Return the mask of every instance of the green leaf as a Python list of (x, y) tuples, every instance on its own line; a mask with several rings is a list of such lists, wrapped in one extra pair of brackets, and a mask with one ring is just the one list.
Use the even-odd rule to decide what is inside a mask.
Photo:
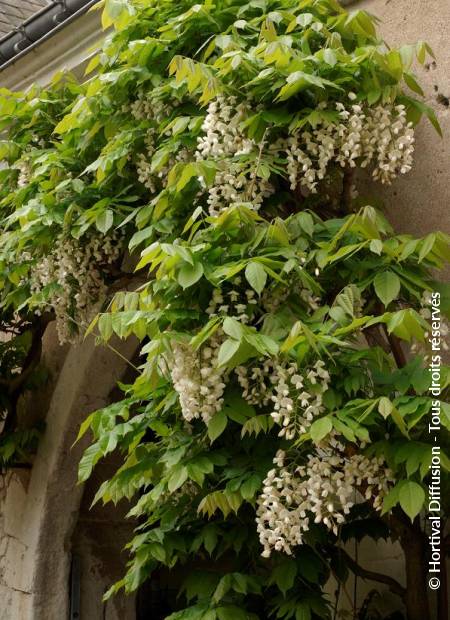
[(112, 320), (112, 314), (104, 313), (100, 315), (97, 323), (99, 332), (103, 340), (107, 341), (111, 337), (113, 333)]
[(295, 215), (295, 221), (299, 223), (300, 227), (304, 230), (307, 235), (311, 237), (314, 232), (314, 221), (310, 213), (306, 212), (301, 212)]
[(216, 608), (217, 617), (221, 620), (248, 620), (248, 615), (245, 610), (235, 606), (225, 606)]
[(419, 514), (423, 506), (425, 499), (425, 493), (421, 485), (413, 481), (406, 481), (400, 490), (399, 495), (399, 501), (400, 505), (406, 514), (410, 517), (411, 521)]
[(219, 582), (214, 592), (212, 599), (214, 603), (216, 603), (223, 599), (228, 592), (231, 588), (231, 575), (225, 575)]
[(178, 283), (185, 289), (191, 286), (197, 282), (202, 276), (204, 272), (203, 266), (201, 262), (197, 262), (192, 265), (188, 263), (183, 264), (181, 268), (178, 273), (177, 278)]
[(95, 466), (102, 456), (102, 452), (100, 448), (98, 442), (88, 447), (85, 451), (80, 461), (78, 471), (78, 478), (79, 482), (85, 482), (90, 476)]
[(247, 421), (243, 426), (241, 431), (241, 435), (243, 438), (246, 434), (253, 435), (258, 436), (261, 432), (265, 433), (273, 427), (274, 423), (274, 419), (269, 415), (263, 414), (261, 415), (257, 415), (250, 418)]
[(431, 233), (425, 237), (421, 245), (421, 250), (420, 248), (418, 262), (422, 262), (428, 255), (434, 247), (436, 240), (436, 233)]
[(309, 603), (300, 603), (300, 604), (296, 606), (295, 619), (296, 620), (311, 620), (312, 616), (311, 607), (307, 604)]
[(207, 551), (211, 555), (215, 548), (217, 544), (218, 540), (217, 530), (215, 525), (210, 524), (205, 527), (203, 536), (204, 542), (204, 546)]
[(242, 339), (244, 334), (243, 324), (237, 320), (231, 317), (226, 317), (223, 323), (223, 330), (226, 334), (234, 339), (238, 340), (238, 341)]
[(224, 411), (219, 411), (209, 420), (208, 425), (208, 435), (212, 443), (222, 434), (225, 429), (227, 425), (228, 421), (227, 417)]
[(189, 344), (196, 350), (213, 335), (218, 328), (221, 321), (220, 316), (216, 316), (211, 319), (208, 322), (199, 332), (192, 337)]
[(333, 424), (334, 428), (348, 440), (352, 442), (356, 442), (356, 437), (352, 429), (345, 424), (340, 420), (334, 416), (333, 420)]
[(103, 29), (107, 29), (113, 24), (116, 30), (120, 30), (125, 27), (130, 21), (135, 12), (135, 10), (127, 0), (105, 0), (104, 10), (102, 13), (102, 25)]
[(240, 342), (236, 340), (226, 339), (222, 344), (219, 350), (218, 359), (218, 366), (224, 366), (228, 363), (238, 350), (240, 346)]
[(179, 466), (172, 474), (168, 482), (168, 490), (172, 493), (179, 488), (184, 484), (188, 477), (188, 473), (187, 468), (183, 466)]
[(342, 247), (335, 253), (331, 255), (326, 255), (318, 261), (319, 267), (323, 268), (327, 265), (335, 262), (345, 257), (353, 254), (357, 252), (367, 245), (369, 243), (366, 241), (360, 243), (348, 245)]
[(154, 234), (154, 226), (149, 226), (145, 228), (134, 233), (129, 242), (129, 247), (130, 251)]
[(420, 85), (418, 83), (413, 75), (408, 73), (404, 73), (403, 76), (405, 82), (410, 89), (421, 96), (424, 96), (424, 92)]
[(197, 175), (197, 168), (194, 163), (190, 163), (183, 166), (181, 174), (177, 182), (176, 188), (179, 193), (187, 184), (191, 179)]
[(377, 274), (374, 280), (374, 288), (378, 298), (382, 301), (385, 306), (388, 306), (390, 302), (397, 298), (400, 291), (401, 285), (400, 281), (397, 275), (390, 271), (385, 271)]
[(242, 502), (242, 497), (238, 494), (225, 491), (216, 491), (209, 494), (203, 498), (198, 507), (198, 512), (209, 515), (210, 517), (219, 509), (226, 518), (232, 511), (237, 512)]
[(173, 135), (176, 135), (183, 132), (187, 127), (191, 121), (191, 117), (187, 116), (175, 118), (166, 128), (166, 132), (171, 128)]
[(183, 234), (189, 230), (192, 226), (194, 223), (202, 213), (204, 209), (200, 206), (198, 206), (194, 211), (186, 223), (184, 227), (182, 232)]
[(390, 399), (386, 397), (381, 397), (379, 401), (378, 408), (379, 411), (382, 416), (386, 419), (392, 412), (394, 408), (394, 406)]
[(296, 575), (297, 575), (297, 566), (295, 560), (287, 559), (277, 566), (276, 566), (272, 572), (271, 578), (271, 582), (276, 584), (280, 591), (285, 595), (288, 590), (293, 587)]
[(242, 496), (246, 500), (251, 500), (261, 488), (261, 480), (256, 474), (252, 474), (241, 486), (239, 490)]
[(252, 261), (247, 264), (245, 271), (245, 276), (250, 285), (259, 295), (265, 287), (267, 279), (267, 274), (264, 268), (260, 263)]
[(328, 417), (324, 417), (317, 420), (311, 425), (310, 432), (311, 439), (317, 444), (327, 435), (332, 431), (333, 425), (331, 419)]
[(161, 543), (157, 542), (150, 542), (147, 548), (147, 549), (152, 557), (159, 562), (165, 562), (166, 560), (166, 551), (164, 547)]
[(98, 230), (104, 234), (113, 226), (114, 219), (114, 215), (111, 209), (107, 209), (97, 215), (96, 220), (96, 226)]
[(391, 511), (392, 508), (398, 504), (399, 498), (399, 493), (404, 484), (406, 484), (406, 480), (401, 480), (394, 486), (393, 486), (385, 497), (383, 501), (383, 505), (382, 514), (385, 514)]
[(432, 108), (425, 104), (421, 101), (407, 97), (407, 101), (411, 109), (415, 109), (418, 116), (414, 119), (416, 123), (420, 118), (422, 114), (425, 114), (432, 125), (441, 138), (443, 137), (442, 129), (440, 125), (435, 112)]
[(245, 340), (260, 353), (263, 355), (272, 356), (277, 354), (279, 350), (278, 344), (270, 337), (260, 333), (247, 333), (245, 336)]
[(372, 239), (369, 246), (370, 251), (380, 256), (383, 248), (383, 242), (379, 239)]
[(79, 429), (79, 431), (75, 443), (79, 441), (86, 433), (91, 427), (91, 424), (97, 412), (93, 412), (84, 420)]
[(386, 314), (386, 324), (389, 333), (393, 333), (400, 338), (409, 342), (414, 338), (420, 341), (424, 341), (424, 330), (427, 329), (427, 322), (414, 310), (409, 308)]

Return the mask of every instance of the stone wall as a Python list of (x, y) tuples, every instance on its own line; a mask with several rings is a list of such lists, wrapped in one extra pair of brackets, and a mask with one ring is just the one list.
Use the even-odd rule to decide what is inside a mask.
[[(48, 389), (51, 394), (47, 407), (46, 430), (42, 438), (31, 470), (17, 470), (0, 479), (0, 620), (62, 620), (69, 617), (69, 584), (72, 552), (77, 543), (84, 551), (89, 565), (99, 566), (98, 552), (83, 545), (82, 538), (99, 541), (99, 534), (104, 528), (105, 514), (101, 523), (82, 523), (88, 509), (80, 510), (83, 497), (83, 486), (77, 484), (77, 464), (86, 445), (83, 441), (74, 445), (80, 425), (87, 413), (106, 405), (118, 380), (122, 379), (126, 368), (124, 359), (108, 348), (96, 348), (93, 338), (69, 349), (59, 347), (53, 325), (45, 333), (44, 361), (49, 369), (51, 378)], [(96, 610), (101, 602), (101, 595), (119, 576), (118, 569), (111, 571), (103, 553), (102, 572), (91, 571), (90, 577), (100, 589), (99, 599), (92, 598), (92, 614), (88, 607), (82, 620), (127, 620), (120, 612), (123, 602), (115, 601), (99, 615)], [(110, 536), (110, 559), (116, 551), (120, 553), (121, 540), (114, 529), (119, 519), (109, 508)], [(125, 358), (131, 358), (136, 350), (136, 342), (131, 340), (126, 343), (116, 342), (116, 347)]]
[(30, 476), (30, 471), (24, 471), (10, 472), (5, 476), (0, 477), (0, 620), (11, 620), (19, 617), (19, 611), (26, 605), (29, 593), (23, 590), (18, 569), (23, 562), (27, 552), (27, 548), (21, 537), (18, 527), (25, 505)]
[(429, 43), (435, 54), (436, 60), (428, 59), (425, 66), (415, 64), (415, 71), (425, 93), (425, 102), (435, 109), (443, 131), (442, 140), (427, 120), (423, 119), (416, 132), (416, 153), (412, 171), (388, 187), (370, 186), (371, 191), (385, 202), (389, 219), (398, 231), (421, 236), (439, 229), (450, 233), (450, 158), (450, 2), (446, 0), (362, 0), (351, 4), (351, 8), (363, 8), (380, 18), (379, 31), (388, 43), (393, 45), (410, 44), (422, 39)]

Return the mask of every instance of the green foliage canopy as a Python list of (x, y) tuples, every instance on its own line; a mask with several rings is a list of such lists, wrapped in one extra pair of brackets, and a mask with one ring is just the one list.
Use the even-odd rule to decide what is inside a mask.
[[(299, 468), (338, 440), (346, 460), (356, 454), (385, 463), (392, 475), (381, 509), (385, 515), (400, 510), (413, 521), (422, 508), (431, 456), (427, 419), (432, 405), (429, 374), (420, 351), (408, 363), (398, 357), (399, 342), (426, 346), (430, 327), (422, 302), (424, 292), (441, 291), (441, 311), (447, 311), (445, 290), (430, 275), (449, 258), (448, 237), (438, 232), (420, 239), (395, 234), (379, 209), (367, 198), (352, 195), (354, 163), (361, 165), (362, 154), (344, 167), (334, 151), (316, 191), (293, 189), (288, 180), (286, 152), (272, 146), (278, 141), (340, 124), (339, 107), (357, 106), (367, 114), (377, 106), (404, 106), (406, 120), (416, 125), (424, 113), (439, 131), (436, 116), (415, 96), (423, 94), (411, 69), (414, 58), (423, 63), (431, 51), (424, 42), (391, 50), (376, 36), (376, 19), (362, 10), (347, 12), (334, 0), (207, 0), (203, 3), (141, 0), (105, 0), (102, 25), (116, 29), (87, 67), (89, 78), (81, 85), (65, 75), (57, 75), (48, 89), (0, 94), (0, 121), (8, 139), (1, 143), (1, 155), (8, 165), (1, 170), (0, 301), (2, 324), (14, 326), (11, 343), (20, 347), (38, 312), (51, 311), (62, 282), (50, 281), (35, 290), (36, 265), (53, 252), (55, 240), (66, 239), (83, 250), (92, 238), (113, 238), (136, 266), (139, 288), (116, 292), (88, 328), (104, 341), (134, 335), (142, 341), (142, 364), (133, 384), (123, 386), (124, 399), (88, 416), (79, 433), (93, 432), (93, 441), (80, 463), (80, 480), (84, 482), (102, 457), (119, 450), (124, 464), (99, 490), (95, 500), (114, 503), (127, 498), (141, 524), (130, 546), (131, 559), (125, 578), (113, 588), (133, 591), (161, 565), (179, 575), (180, 567), (191, 567), (182, 587), (181, 608), (171, 619), (327, 618), (328, 604), (321, 590), (331, 573), (343, 580), (347, 570), (338, 556), (341, 542), (359, 534), (362, 522), (374, 536), (388, 535), (372, 495), (356, 484), (361, 496), (335, 534), (323, 522), (313, 523), (291, 556), (277, 550), (263, 559), (254, 516), (274, 458), (283, 449)], [(320, 361), (329, 375), (316, 418), (303, 430), (284, 436), (268, 402), (246, 399), (236, 370), (290, 363), (306, 375)], [(214, 414), (187, 419), (171, 370), (184, 350), (196, 361), (218, 339), (214, 383), (226, 382)], [(211, 103), (223, 101), (243, 110), (236, 131), (251, 148), (204, 157), (199, 149)], [(227, 171), (242, 182), (223, 208), (210, 210), (212, 190)], [(120, 261), (102, 262), (97, 278), (117, 289), (117, 281), (137, 282)], [(2, 435), (0, 449), (4, 462), (12, 457), (11, 434)], [(72, 304), (65, 317), (75, 331), (85, 331)], [(450, 429), (450, 406), (442, 404), (442, 424)], [(246, 298), (240, 311), (223, 298)], [(442, 365), (442, 387), (447, 388), (448, 372)], [(293, 416), (303, 412), (298, 395)], [(440, 458), (447, 472), (449, 461), (443, 451)], [(311, 379), (310, 392), (319, 394)], [(4, 410), (13, 416), (7, 399)]]

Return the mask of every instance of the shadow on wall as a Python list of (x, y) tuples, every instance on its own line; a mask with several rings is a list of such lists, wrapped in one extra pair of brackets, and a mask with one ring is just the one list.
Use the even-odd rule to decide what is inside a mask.
[[(93, 487), (87, 487), (84, 495), (82, 486), (77, 484), (77, 465), (89, 438), (73, 447), (80, 425), (87, 413), (106, 405), (118, 380), (122, 379), (126, 370), (126, 362), (109, 348), (95, 348), (94, 338), (65, 350), (59, 347), (53, 325), (45, 333), (43, 348), (44, 363), (51, 368), (50, 398), (46, 418), (46, 430), (40, 442), (32, 470), (9, 474), (0, 489), (0, 620), (59, 620), (69, 617), (69, 589), (72, 549), (79, 553), (85, 565), (85, 600), (101, 606), (83, 616), (83, 620), (129, 620), (122, 612), (120, 598), (109, 604), (105, 615), (101, 600), (102, 592), (122, 573), (120, 549), (130, 533), (131, 524), (124, 525), (123, 511), (107, 508), (89, 513)], [(131, 359), (136, 352), (137, 342), (130, 340), (126, 342), (116, 342), (115, 346), (126, 359)], [(99, 597), (93, 587), (100, 588)]]

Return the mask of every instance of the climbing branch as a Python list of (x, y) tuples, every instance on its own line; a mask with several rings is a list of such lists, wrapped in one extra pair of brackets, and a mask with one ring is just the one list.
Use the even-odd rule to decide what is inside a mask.
[(391, 592), (399, 596), (403, 599), (406, 593), (406, 589), (395, 579), (387, 575), (366, 569), (361, 566), (343, 549), (339, 548), (338, 552), (345, 561), (353, 573), (359, 577), (368, 580), (384, 584), (388, 586)]
[(390, 347), (398, 368), (403, 368), (407, 363), (406, 357), (401, 345), (400, 339), (393, 334), (389, 334), (385, 326), (384, 325), (386, 336), (388, 340)]

